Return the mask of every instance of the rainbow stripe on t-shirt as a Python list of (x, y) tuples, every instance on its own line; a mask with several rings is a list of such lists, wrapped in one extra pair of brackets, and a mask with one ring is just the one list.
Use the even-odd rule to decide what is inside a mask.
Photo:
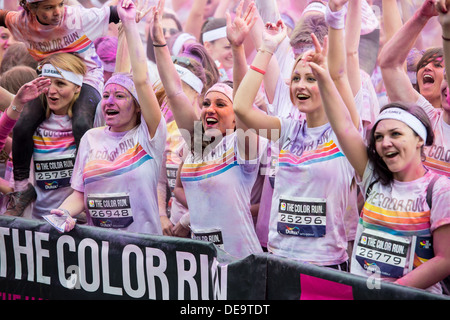
[(190, 164), (184, 164), (181, 171), (180, 176), (181, 181), (197, 181), (202, 180), (221, 174), (238, 165), (236, 156), (233, 147), (226, 152), (217, 160), (208, 161), (200, 163)]
[(435, 172), (441, 175), (448, 176), (446, 177), (450, 178), (450, 163), (432, 158), (427, 156), (425, 162), (424, 160), (424, 165)]
[(430, 222), (430, 210), (417, 212), (409, 211), (397, 211), (385, 209), (366, 202), (364, 205), (362, 212), (362, 222), (365, 227), (386, 232), (391, 234), (404, 236), (417, 235), (423, 235), (424, 236), (429, 234), (431, 225)]
[(295, 155), (288, 150), (281, 150), (279, 155), (279, 159), (278, 166), (294, 166), (307, 165), (319, 162), (328, 161), (340, 157), (344, 157), (344, 155), (339, 149), (333, 140), (318, 146), (316, 149), (308, 151), (303, 152), (300, 156)]
[(54, 51), (46, 52), (31, 48), (28, 48), (28, 51), (32, 57), (36, 60), (40, 61), (45, 58), (55, 53), (76, 53), (80, 54), (84, 52), (89, 49), (89, 47), (94, 43), (85, 35), (84, 35), (78, 39), (70, 44), (60, 49)]
[(75, 150), (76, 148), (75, 140), (72, 135), (64, 137), (45, 137), (33, 135), (34, 147), (34, 152), (39, 154), (60, 153), (64, 151), (71, 150)]
[(153, 159), (142, 147), (139, 143), (132, 147), (112, 161), (106, 160), (94, 160), (88, 161), (83, 170), (83, 179), (85, 184), (87, 184), (104, 179), (122, 175), (139, 167), (149, 160)]

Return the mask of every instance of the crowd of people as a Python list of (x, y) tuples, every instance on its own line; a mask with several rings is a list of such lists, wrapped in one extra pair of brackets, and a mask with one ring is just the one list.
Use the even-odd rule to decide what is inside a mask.
[(94, 0), (4, 0), (0, 16), (0, 136), (4, 175), (0, 182), (3, 215), (39, 219), (63, 217), (65, 233), (81, 224), (124, 231), (210, 241), (237, 259), (262, 252), (368, 277), (376, 272), (383, 280), (448, 295), (446, 280), (450, 275), (450, 111), (446, 69), (450, 67), (450, 0), (342, 0), (266, 1), (234, 0), (108, 1)]

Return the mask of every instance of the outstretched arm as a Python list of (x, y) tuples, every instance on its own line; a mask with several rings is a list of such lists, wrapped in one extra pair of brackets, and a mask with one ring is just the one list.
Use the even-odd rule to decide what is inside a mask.
[(348, 6), (345, 30), (345, 42), (347, 62), (346, 62), (349, 82), (354, 96), (357, 94), (361, 87), (361, 73), (359, 61), (359, 48), (361, 32), (362, 14), (362, 2), (367, 0), (353, 0), (348, 2)]
[(422, 30), (428, 22), (430, 18), (437, 15), (433, 0), (426, 0), (420, 8), (416, 12), (413, 17), (408, 20), (392, 37), (383, 47), (379, 56), (379, 62), (388, 97), (391, 101), (416, 102), (419, 97), (419, 93), (414, 89), (404, 69), (404, 63), (410, 51)]
[(136, 9), (134, 3), (130, 0), (122, 0), (118, 6), (118, 12), (121, 19), (125, 35), (128, 45), (133, 78), (139, 100), (142, 115), (147, 125), (151, 138), (155, 135), (156, 131), (161, 119), (161, 113), (159, 104), (154, 93), (151, 80), (148, 75), (147, 68), (141, 67), (147, 65), (146, 53), (139, 35), (136, 20)]
[(341, 148), (358, 175), (362, 177), (368, 160), (365, 143), (362, 136), (353, 122), (351, 115), (339, 93), (329, 73), (326, 60), (322, 56), (326, 56), (327, 46), (327, 39), (325, 39), (323, 50), (320, 46), (317, 40), (313, 38), (315, 45), (315, 52), (310, 52), (305, 58), (309, 63), (314, 75), (318, 82), (319, 91), (322, 99), (322, 103), (332, 128), (338, 139)]
[[(450, 0), (441, 0), (437, 3), (436, 7), (439, 14), (439, 22), (442, 28), (443, 45), (444, 55), (445, 70), (449, 70), (450, 70)], [(450, 112), (444, 112), (443, 114), (444, 120), (447, 124), (450, 124)], [(447, 87), (447, 103), (450, 99), (449, 90)], [(448, 82), (450, 76), (450, 72), (446, 71), (446, 77)]]
[(165, 2), (164, 0), (160, 0), (153, 14), (153, 26), (151, 32), (152, 41), (155, 48), (155, 56), (160, 78), (165, 90), (169, 105), (173, 113), (173, 115), (178, 127), (181, 129), (187, 130), (192, 133), (194, 130), (194, 122), (199, 120), (195, 112), (194, 107), (186, 95), (183, 90), (182, 81), (172, 61), (171, 55), (165, 41), (161, 23)]
[[(252, 1), (243, 13), (244, 0), (241, 0), (237, 8), (235, 19), (231, 22), (231, 17), (229, 13), (226, 14), (227, 22), (227, 37), (232, 47), (233, 53), (233, 96), (235, 96), (241, 82), (248, 70), (244, 46), (244, 42), (249, 32), (256, 22), (255, 16), (256, 8)], [(250, 131), (240, 119), (236, 116), (236, 128), (239, 129), (246, 130), (246, 135), (249, 139), (238, 139), (238, 146), (241, 155), (245, 155), (245, 159), (255, 159), (257, 148), (253, 148), (250, 146), (257, 146), (258, 142), (258, 137), (254, 132)], [(239, 137), (243, 131), (238, 131)]]
[(272, 129), (280, 131), (280, 122), (278, 118), (267, 115), (257, 110), (253, 109), (253, 102), (261, 85), (263, 78), (273, 54), (278, 45), (286, 36), (286, 27), (280, 19), (276, 25), (272, 23), (267, 23), (264, 33), (264, 39), (262, 47), (257, 53), (250, 68), (240, 84), (236, 93), (233, 106), (235, 113), (245, 126), (256, 130), (258, 134), (262, 134), (262, 130), (267, 130), (267, 138), (275, 140), (279, 139), (279, 133), (275, 136), (271, 135)]
[[(338, 20), (343, 20), (336, 24), (336, 20), (330, 23), (328, 39), (328, 50), (334, 54), (327, 55), (328, 62), (329, 73), (347, 108), (354, 124), (358, 129), (360, 120), (359, 114), (357, 110), (354, 98), (355, 93), (353, 92), (348, 78), (346, 52), (344, 30), (344, 17), (345, 3), (349, 0), (329, 0), (328, 5), (327, 20), (332, 20), (329, 16), (335, 13), (341, 16)], [(353, 80), (359, 82), (359, 86), (354, 82), (355, 89), (359, 90), (361, 83), (359, 75), (359, 64), (357, 61), (358, 74), (357, 78)], [(315, 36), (312, 37), (316, 47), (320, 45)], [(360, 0), (353, 0), (351, 5)]]

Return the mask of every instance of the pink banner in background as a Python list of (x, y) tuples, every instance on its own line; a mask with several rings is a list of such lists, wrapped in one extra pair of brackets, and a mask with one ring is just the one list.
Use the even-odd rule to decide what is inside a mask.
[(312, 276), (300, 274), (300, 279), (301, 291), (300, 300), (353, 300), (352, 286), (331, 281)]

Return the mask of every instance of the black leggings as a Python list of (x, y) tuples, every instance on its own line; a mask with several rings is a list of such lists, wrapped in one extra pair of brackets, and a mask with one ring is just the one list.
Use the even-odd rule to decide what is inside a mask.
[[(31, 160), (34, 148), (33, 134), (41, 123), (45, 120), (45, 111), (42, 105), (40, 97), (26, 104), (19, 119), (16, 124), (13, 130), (12, 152), (14, 180), (19, 181), (24, 180), (29, 178)], [(101, 98), (100, 93), (94, 88), (87, 84), (83, 84), (78, 98), (75, 102), (72, 108), (73, 115), (72, 120), (72, 129), (77, 148), (81, 139), (85, 132), (93, 126), (93, 122), (97, 106)]]

